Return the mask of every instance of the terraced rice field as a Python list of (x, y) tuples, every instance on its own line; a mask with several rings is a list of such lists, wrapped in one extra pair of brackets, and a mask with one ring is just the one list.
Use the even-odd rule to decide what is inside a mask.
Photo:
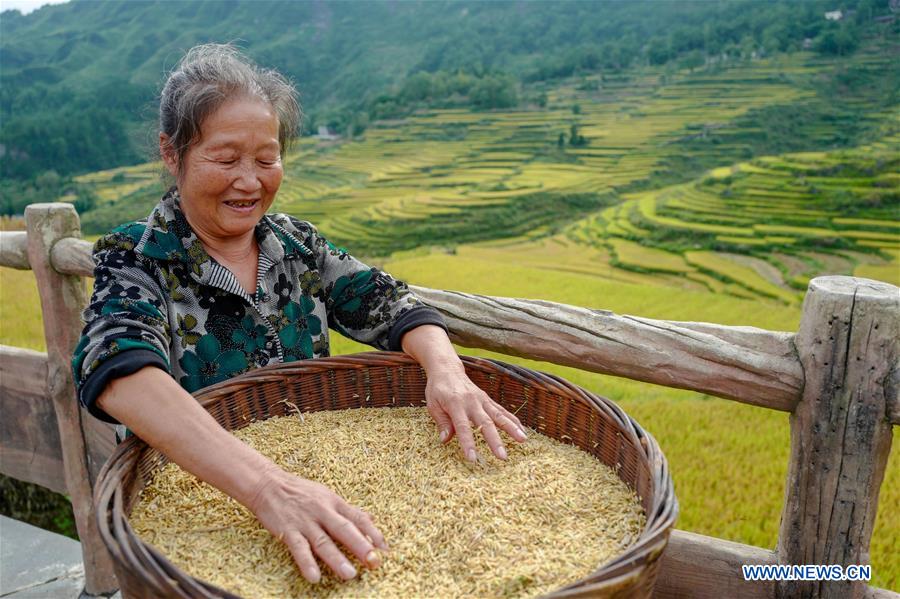
[[(624, 196), (625, 202), (573, 225), (568, 232), (570, 238), (585, 244), (602, 244), (622, 256), (616, 266), (637, 271), (654, 270), (703, 273), (755, 294), (788, 302), (796, 301), (811, 277), (823, 274), (866, 275), (900, 285), (900, 266), (896, 251), (900, 244), (900, 185), (895, 174), (900, 167), (900, 135), (892, 134), (875, 143), (845, 151), (793, 154), (762, 158), (715, 170), (690, 183)], [(707, 251), (691, 251), (693, 247), (702, 247)]]
[[(723, 68), (674, 73), (648, 69), (621, 76), (595, 76), (547, 90), (548, 104), (544, 109), (480, 112), (459, 109), (423, 110), (399, 121), (377, 122), (350, 144), (301, 139), (286, 161), (286, 177), (274, 208), (311, 221), (337, 243), (361, 255), (382, 255), (428, 245), (451, 248), (463, 243), (509, 238), (518, 257), (537, 254), (547, 237), (566, 253), (567, 268), (593, 268), (597, 276), (623, 280), (654, 272), (653, 283), (790, 303), (798, 301), (810, 277), (823, 273), (868, 274), (896, 283), (900, 278), (893, 250), (900, 246), (897, 210), (899, 113), (896, 109), (870, 117), (881, 123), (885, 134), (868, 145), (847, 151), (810, 152), (736, 160), (747, 153), (746, 139), (760, 133), (748, 115), (771, 106), (801, 106), (816, 99), (815, 79), (835, 68), (834, 62), (802, 53)], [(95, 188), (101, 210), (133, 203), (135, 218), (146, 212), (159, 192), (158, 163), (86, 175), (80, 181)], [(697, 139), (717, 142), (708, 148), (690, 146), (696, 160), (720, 165), (699, 178), (653, 189), (654, 174), (671, 171), (672, 159)], [(874, 68), (888, 68), (889, 53), (877, 46), (857, 54), (852, 61)], [(574, 125), (588, 144), (574, 147), (567, 140)], [(823, 253), (835, 257), (827, 265), (815, 257)], [(757, 262), (743, 262), (735, 256), (753, 257)], [(579, 256), (591, 255), (589, 267)]]

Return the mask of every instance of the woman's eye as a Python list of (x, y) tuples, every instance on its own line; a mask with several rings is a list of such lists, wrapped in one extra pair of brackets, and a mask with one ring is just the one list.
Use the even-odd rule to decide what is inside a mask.
[(216, 160), (217, 163), (225, 165), (231, 165), (237, 162), (237, 159), (229, 158), (222, 158)]
[(272, 160), (258, 160), (259, 163), (265, 166), (273, 166), (277, 164), (280, 160), (280, 158)]

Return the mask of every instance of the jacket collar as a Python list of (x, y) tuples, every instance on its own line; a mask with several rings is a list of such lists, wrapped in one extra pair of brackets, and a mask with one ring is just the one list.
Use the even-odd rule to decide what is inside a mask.
[[(164, 196), (148, 217), (147, 226), (134, 251), (157, 260), (182, 262), (187, 266), (195, 279), (204, 283), (208, 282), (212, 270), (213, 262), (187, 220), (180, 206), (181, 199), (177, 188), (172, 187)], [(310, 256), (312, 252), (297, 239), (266, 214), (256, 226), (255, 233), (261, 254), (266, 256), (273, 265), (290, 256)]]

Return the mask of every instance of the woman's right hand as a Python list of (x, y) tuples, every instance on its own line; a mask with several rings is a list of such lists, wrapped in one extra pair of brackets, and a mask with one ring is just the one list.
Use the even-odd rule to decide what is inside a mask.
[(356, 576), (355, 568), (334, 542), (340, 543), (369, 568), (376, 567), (381, 562), (377, 549), (388, 550), (383, 535), (374, 525), (369, 515), (348, 503), (324, 485), (291, 475), (222, 428), (211, 415), (166, 372), (156, 367), (148, 366), (133, 374), (112, 380), (98, 399), (99, 407), (127, 426), (138, 436), (187, 471), (232, 497), (250, 509), (268, 530), (287, 545), (305, 578), (316, 583), (322, 577), (315, 558), (316, 555), (343, 580)]
[(269, 470), (263, 475), (255, 493), (248, 506), (267, 530), (286, 544), (304, 577), (311, 583), (318, 583), (322, 575), (314, 556), (318, 556), (342, 581), (352, 579), (357, 573), (351, 562), (338, 547), (335, 541), (339, 542), (363, 564), (370, 568), (378, 567), (382, 562), (378, 550), (388, 551), (388, 547), (382, 534), (365, 511), (351, 505), (324, 485), (292, 475), (277, 467)]

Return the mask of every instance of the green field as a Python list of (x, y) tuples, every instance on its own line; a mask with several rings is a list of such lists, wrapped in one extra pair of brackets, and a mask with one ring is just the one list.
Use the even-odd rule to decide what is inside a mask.
[[(342, 143), (303, 138), (287, 161), (286, 178), (274, 208), (313, 222), (336, 243), (412, 284), (485, 294), (542, 299), (654, 318), (703, 321), (795, 332), (808, 279), (824, 274), (848, 274), (900, 284), (900, 107), (885, 107), (862, 92), (845, 98), (855, 121), (815, 112), (832, 99), (820, 82), (837, 72), (890, 70), (893, 47), (874, 43), (843, 62), (803, 53), (690, 72), (645, 68), (626, 75), (567, 81), (547, 90), (546, 108), (478, 112), (456, 109), (423, 110), (401, 120), (372, 123), (363, 137)], [(788, 415), (701, 395), (513, 358), (493, 356), (557, 374), (616, 401), (658, 439), (671, 464), (681, 510), (677, 527), (772, 549), (776, 538), (788, 464)], [(96, 172), (79, 179), (97, 195), (94, 209), (82, 215), (86, 230), (96, 232), (147, 213), (159, 196), (158, 164)], [(900, 589), (900, 457), (895, 449), (888, 464), (871, 551), (874, 585)], [(1, 269), (0, 342), (40, 349), (42, 334), (29, 274)], [(778, 137), (779, 114), (811, 114), (797, 121), (787, 140)], [(589, 143), (579, 147), (557, 141), (575, 125)], [(334, 350), (339, 353), (369, 349), (335, 337)], [(843, 146), (830, 141), (853, 126)]]

